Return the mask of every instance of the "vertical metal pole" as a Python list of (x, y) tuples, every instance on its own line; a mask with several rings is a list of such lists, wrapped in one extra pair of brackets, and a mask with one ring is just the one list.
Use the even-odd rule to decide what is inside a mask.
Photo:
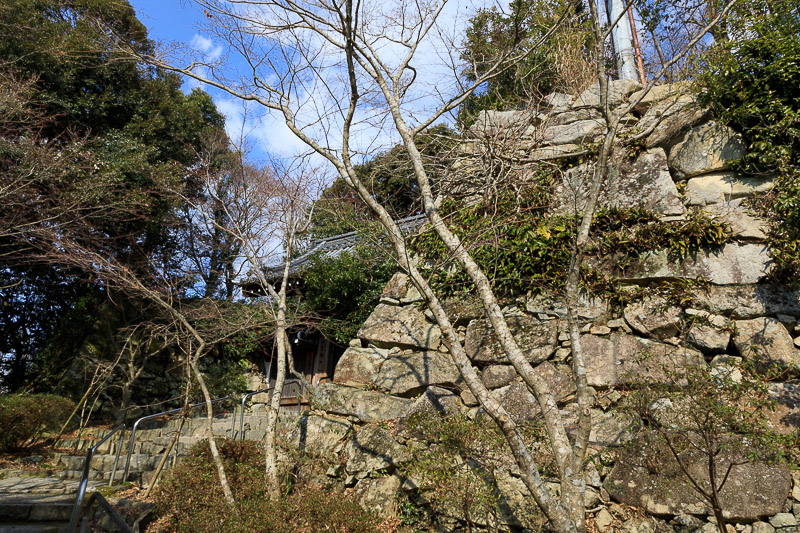
[(240, 410), (239, 438), (243, 441), (244, 439), (243, 425), (244, 417), (245, 405), (246, 401), (250, 394), (245, 394), (242, 398)]
[(124, 437), (125, 430), (123, 429), (121, 432), (119, 441), (118, 441), (116, 453), (110, 477), (108, 487), (112, 486), (115, 476), (121, 452), (121, 448)]
[(88, 483), (88, 479), (90, 471), (90, 465), (94, 452), (93, 448), (87, 452), (87, 456), (85, 460), (81, 479), (79, 484), (75, 507), (74, 505), (70, 519), (69, 530), (70, 533), (74, 532), (77, 525), (78, 516), (80, 511), (80, 504), (83, 500)]
[(132, 428), (131, 436), (129, 441), (129, 445), (127, 453), (126, 464), (122, 480), (123, 484), (127, 480), (130, 468), (131, 459), (134, 445), (135, 441), (135, 437), (138, 424), (141, 420), (141, 419), (135, 422)]
[(623, 20), (627, 6), (626, 0), (607, 0), (607, 6), (610, 22), (613, 26), (612, 31), (613, 42), (616, 53), (619, 79), (638, 80), (638, 75), (636, 71), (635, 60), (633, 50), (633, 41), (629, 24), (625, 24)]
[(633, 9), (632, 5), (628, 5), (628, 16), (637, 65), (637, 69), (639, 73), (640, 81), (643, 87), (647, 86), (647, 83), (641, 50), (635, 20), (633, 13)]

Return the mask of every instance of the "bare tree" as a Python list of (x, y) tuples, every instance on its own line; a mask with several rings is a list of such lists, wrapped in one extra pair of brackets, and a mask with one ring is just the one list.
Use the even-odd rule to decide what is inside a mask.
[[(276, 378), (267, 413), (265, 440), (266, 466), (266, 484), (270, 497), (277, 499), (280, 495), (280, 479), (277, 455), (277, 427), (281, 398), (287, 374), (287, 364), (292, 371), (291, 347), (287, 335), (287, 329), (308, 321), (295, 310), (290, 308), (289, 296), (291, 277), (291, 261), (311, 220), (310, 208), (320, 172), (308, 164), (307, 159), (300, 157), (287, 161), (275, 159), (267, 166), (260, 168), (242, 162), (237, 178), (230, 183), (230, 194), (227, 199), (220, 196), (213, 174), (207, 174), (205, 183), (206, 193), (222, 212), (227, 223), (221, 226), (218, 217), (205, 214), (205, 222), (216, 231), (222, 232), (236, 243), (240, 260), (248, 267), (254, 282), (264, 296), (260, 298), (261, 306), (274, 324), (272, 336), (276, 354)], [(281, 268), (272, 275), (264, 269), (280, 259)], [(304, 380), (302, 374), (294, 374)]]
[[(481, 84), (512, 66), (527, 53), (510, 50), (499, 54), (493, 67), (483, 69), (474, 82), (464, 85), (458, 76), (446, 79), (421, 71), (427, 65), (424, 50), (459, 72), (455, 41), (447, 37), (446, 2), (403, 1), (381, 5), (352, 0), (335, 3), (308, 1), (231, 2), (198, 0), (212, 22), (211, 30), (242, 55), (251, 69), (245, 77), (250, 83), (239, 84), (224, 78), (220, 66), (199, 61), (181, 68), (172, 60), (155, 57), (144, 58), (153, 64), (187, 75), (245, 100), (257, 102), (283, 117), (287, 127), (333, 167), (382, 223), (401, 268), (421, 294), (442, 332), (445, 346), (470, 391), (500, 428), (518, 465), (521, 479), (556, 531), (584, 531), (586, 482), (583, 474), (589, 441), (593, 397), (587, 381), (576, 316), (578, 280), (594, 211), (617, 137), (620, 120), (637, 102), (612, 111), (608, 102), (608, 80), (602, 60), (611, 29), (602, 23), (595, 0), (588, 0), (598, 49), (596, 72), (607, 131), (589, 186), (588, 200), (577, 233), (566, 287), (578, 411), (578, 429), (571, 439), (551, 388), (534, 370), (512, 335), (490, 281), (457, 234), (450, 229), (440, 214), (439, 203), (415, 140), (427, 128), (458, 107)], [(359, 141), (368, 127), (374, 140), (387, 130), (398, 136), (411, 164), (429, 225), (457, 265), (470, 278), (503, 351), (539, 405), (556, 468), (561, 493), (555, 494), (546, 487), (540, 468), (517, 423), (481, 381), (440, 299), (412, 259), (413, 252), (386, 207), (376, 200), (353, 167), (376, 145)], [(692, 46), (727, 12), (725, 8), (687, 44)], [(667, 69), (682, 57), (676, 53), (662, 68)], [(559, 29), (556, 23), (545, 37)]]

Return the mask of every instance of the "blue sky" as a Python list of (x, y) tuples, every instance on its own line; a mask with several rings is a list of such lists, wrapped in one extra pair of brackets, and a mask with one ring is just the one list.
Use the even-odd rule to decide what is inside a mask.
[[(200, 9), (191, 2), (180, 0), (129, 0), (136, 11), (138, 19), (148, 28), (149, 37), (153, 40), (168, 45), (174, 42), (186, 44), (209, 55), (213, 54), (219, 45), (203, 35), (199, 28), (205, 17)], [(250, 159), (256, 161), (265, 159), (271, 154), (291, 151), (292, 146), (296, 144), (291, 134), (286, 131), (284, 126), (276, 121), (260, 117), (258, 106), (250, 106), (250, 110), (245, 112), (243, 105), (239, 100), (212, 88), (202, 85), (203, 89), (210, 93), (218, 108), (226, 117), (226, 124), (229, 136), (237, 143), (244, 132), (250, 151)], [(187, 93), (201, 84), (193, 80), (185, 80), (182, 89)]]
[(130, 0), (131, 5), (135, 8), (139, 20), (146, 25), (149, 31), (150, 38), (157, 41), (171, 41), (190, 42), (197, 33), (198, 9), (190, 3), (177, 0)]
[[(241, 101), (223, 92), (202, 87), (210, 93), (220, 111), (225, 115), (228, 134), (235, 143), (243, 137), (247, 139), (252, 161), (264, 160), (269, 156), (290, 156), (307, 151), (307, 147), (298, 140), (283, 122), (283, 118), (270, 116), (258, 105), (252, 105), (245, 111)], [(139, 20), (148, 27), (150, 39), (168, 45), (172, 42), (187, 44), (209, 61), (225, 56), (225, 43), (216, 42), (201, 32), (200, 26), (207, 21), (205, 14), (192, 2), (185, 0), (129, 0), (136, 10)], [(448, 83), (449, 62), (453, 57), (447, 57), (446, 48), (437, 47), (435, 39), (420, 46), (415, 55), (414, 64), (417, 74), (415, 87), (419, 87), (418, 92), (408, 92), (402, 109), (412, 124), (419, 118), (427, 116), (427, 112), (452, 90), (453, 82)], [(366, 106), (365, 115), (354, 130), (351, 148), (360, 151), (365, 158), (387, 149), (399, 141), (397, 133), (385, 117), (385, 107), (370, 107)], [(339, 98), (326, 92), (327, 86), (311, 82), (297, 98), (300, 112), (329, 112), (337, 109)], [(463, 28), (467, 13), (476, 6), (493, 0), (462, 0), (447, 3), (441, 18), (441, 38), (447, 34), (458, 35)], [(310, 127), (309, 131), (326, 145), (335, 134), (337, 127), (335, 120), (317, 124), (314, 117), (301, 116)], [(224, 59), (228, 67), (247, 66), (233, 54)], [(201, 84), (193, 80), (186, 80), (182, 89), (187, 92)], [(390, 63), (397, 59), (390, 44), (384, 50)], [(439, 121), (451, 121), (452, 117), (444, 116)], [(388, 27), (383, 31), (392, 32), (394, 28)], [(400, 48), (401, 55), (405, 55), (405, 48)], [(334, 140), (332, 150), (338, 149)], [(335, 115), (326, 115), (326, 121)]]

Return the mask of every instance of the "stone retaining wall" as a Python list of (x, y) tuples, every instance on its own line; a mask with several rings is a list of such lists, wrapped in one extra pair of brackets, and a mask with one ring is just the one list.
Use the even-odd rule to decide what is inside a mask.
[[(680, 279), (707, 280), (707, 289), (697, 289), (689, 305), (677, 305), (652, 292), (619, 309), (598, 298), (584, 297), (579, 312), (589, 383), (595, 391), (587, 508), (594, 508), (597, 528), (651, 531), (669, 526), (678, 531), (713, 530), (708, 510), (688, 487), (665, 491), (659, 474), (640, 465), (665, 458), (664, 450), (636, 441), (637, 421), (619, 407), (627, 390), (666, 379), (664, 366), (673, 371), (708, 365), (725, 369), (758, 356), (761, 365), (774, 365), (784, 370), (780, 380), (770, 383), (769, 392), (778, 403), (771, 423), (778, 432), (796, 432), (800, 424), (800, 386), (795, 382), (800, 366), (800, 293), (764, 283), (771, 265), (764, 222), (745, 209), (741, 200), (771, 187), (773, 178), (746, 176), (729, 171), (727, 162), (745, 154), (741, 137), (715, 120), (678, 86), (657, 86), (625, 121), (624, 135), (639, 137), (642, 149), (634, 159), (615, 155), (612, 174), (601, 200), (602, 206), (650, 209), (666, 220), (676, 220), (699, 208), (733, 227), (733, 239), (721, 249), (702, 251), (673, 262), (665, 250), (644, 253), (623, 271), (614, 265), (599, 265), (633, 287), (649, 287)], [(466, 388), (416, 290), (398, 273), (388, 284), (379, 303), (337, 365), (333, 383), (321, 385), (318, 410), (304, 416), (288, 440), (326, 463), (328, 477), (351, 489), (365, 507), (387, 514), (397, 513), (395, 498), (404, 493), (419, 496), (405, 469), (416, 452), (430, 445), (406, 431), (404, 422), (418, 412), (461, 413), (472, 420), (483, 415), (479, 405)], [(464, 143), (461, 170), (468, 177), (485, 144), (512, 137), (520, 152), (536, 158), (578, 153), (604, 133), (596, 87), (578, 96), (550, 94), (551, 108), (534, 112), (483, 112), (473, 128), (474, 139)], [(550, 383), (568, 421), (574, 409), (574, 385), (570, 368), (571, 352), (563, 304), (556, 296), (535, 295), (508, 302), (504, 312), (519, 344), (537, 371)], [(800, 509), (800, 478), (785, 467), (755, 463), (732, 469), (723, 499), (739, 532), (795, 531)], [(540, 409), (504, 357), (479, 306), (446, 303), (459, 334), (484, 383), (519, 422), (536, 421)], [(536, 518), (526, 506), (531, 501), (511, 462), (495, 474), (503, 528), (536, 529)], [(554, 211), (580, 210), (590, 165), (578, 165), (555, 187)], [(612, 82), (612, 107), (623, 105), (641, 89), (634, 82)], [(467, 199), (482, 192), (479, 175), (452, 190)], [(440, 522), (452, 530), (459, 526), (458, 512)], [(633, 513), (626, 505), (644, 509), (649, 515)]]

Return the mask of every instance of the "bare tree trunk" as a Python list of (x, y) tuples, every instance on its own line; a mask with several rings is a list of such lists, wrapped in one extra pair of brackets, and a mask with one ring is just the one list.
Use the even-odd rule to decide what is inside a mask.
[(280, 480), (277, 455), (277, 431), (279, 415), (279, 411), (286, 374), (286, 346), (285, 323), (276, 328), (275, 336), (277, 352), (277, 375), (267, 415), (267, 423), (265, 437), (265, 467), (266, 485), (270, 498), (275, 500), (280, 497)]
[(227, 479), (224, 467), (213, 432), (213, 407), (212, 400), (198, 365), (198, 357), (202, 352), (204, 345), (202, 342), (192, 357), (190, 364), (195, 377), (202, 392), (206, 403), (207, 425), (207, 436), (212, 457), (217, 470), (221, 487), (226, 500), (228, 504), (233, 505), (235, 501)]
[(185, 370), (185, 383), (183, 405), (183, 410), (179, 426), (170, 441), (156, 469), (149, 485), (144, 495), (144, 499), (146, 500), (155, 486), (168, 459), (173, 448), (177, 445), (184, 426), (185, 420), (188, 415), (189, 401), (191, 389), (191, 371), (187, 363)]
[[(585, 532), (585, 491), (584, 469), (591, 427), (592, 393), (588, 386), (577, 315), (580, 270), (600, 189), (606, 178), (620, 118), (635, 107), (647, 92), (612, 114), (608, 104), (608, 82), (602, 62), (605, 43), (626, 12), (622, 10), (606, 30), (601, 25), (596, 0), (589, 1), (597, 45), (597, 75), (600, 86), (602, 110), (608, 132), (603, 141), (594, 173), (590, 181), (588, 199), (576, 236), (567, 283), (570, 336), (573, 348), (573, 373), (577, 382), (578, 430), (573, 442), (569, 437), (552, 390), (532, 368), (511, 333), (488, 277), (442, 218), (414, 137), (458, 106), (482, 83), (508, 69), (506, 65), (525, 58), (504, 56), (494, 69), (451, 97), (424, 119), (413, 117), (403, 108), (405, 95), (416, 78), (416, 70), (412, 66), (417, 48), (428, 33), (436, 33), (435, 20), (442, 12), (443, 4), (434, 4), (397, 38), (407, 49), (407, 53), (389, 61), (379, 53), (374, 31), (362, 19), (363, 5), (350, 0), (335, 4), (273, 4), (277, 22), (260, 22), (265, 34), (289, 34), (302, 41), (296, 32), (298, 26), (320, 36), (331, 48), (325, 52), (342, 54), (335, 78), (326, 77), (325, 68), (314, 64), (302, 66), (303, 71), (311, 72), (323, 85), (344, 83), (335, 99), (336, 131), (342, 118), (341, 133), (332, 144), (327, 136), (313, 137), (312, 129), (298, 120), (297, 110), (291, 107), (295, 88), (290, 81), (276, 86), (265, 84), (254, 68), (254, 90), (241, 90), (193, 71), (193, 66), (178, 68), (148, 57), (152, 63), (188, 75), (245, 100), (255, 101), (283, 115), (287, 127), (306, 144), (332, 164), (341, 178), (352, 188), (382, 223), (395, 250), (400, 266), (423, 297), (442, 333), (443, 342), (470, 391), (500, 428), (520, 470), (520, 477), (556, 532)], [(387, 209), (360, 179), (351, 158), (359, 156), (351, 150), (351, 125), (360, 128), (363, 124), (359, 111), (364, 105), (362, 94), (374, 105), (375, 94), (379, 92), (411, 163), (429, 224), (454, 261), (471, 279), (503, 351), (540, 407), (558, 474), (561, 495), (554, 495), (543, 481), (538, 466), (516, 423), (481, 381), (438, 297), (413, 263), (404, 236)], [(197, 1), (222, 16), (242, 21), (241, 15), (221, 4)], [(280, 301), (272, 287), (266, 287), (275, 302)], [(702, 33), (688, 43), (687, 49), (697, 44)], [(654, 79), (669, 71), (670, 64), (666, 64)], [(281, 71), (276, 79), (287, 80), (292, 77)], [(686, 52), (673, 56), (672, 65)], [(276, 48), (281, 50), (284, 41), (277, 40)], [(347, 105), (341, 95), (350, 96)]]
[[(288, 341), (286, 331), (286, 299), (289, 280), (291, 257), (291, 252), (294, 242), (294, 237), (297, 228), (292, 220), (287, 228), (286, 237), (286, 250), (283, 273), (279, 292), (276, 295), (272, 289), (273, 297), (277, 298), (276, 323), (276, 329), (274, 337), (277, 351), (277, 374), (268, 412), (265, 439), (265, 479), (268, 493), (273, 500), (277, 500), (280, 496), (280, 480), (277, 456), (277, 431), (280, 405), (286, 374), (287, 346)], [(273, 289), (267, 281), (266, 286)]]

